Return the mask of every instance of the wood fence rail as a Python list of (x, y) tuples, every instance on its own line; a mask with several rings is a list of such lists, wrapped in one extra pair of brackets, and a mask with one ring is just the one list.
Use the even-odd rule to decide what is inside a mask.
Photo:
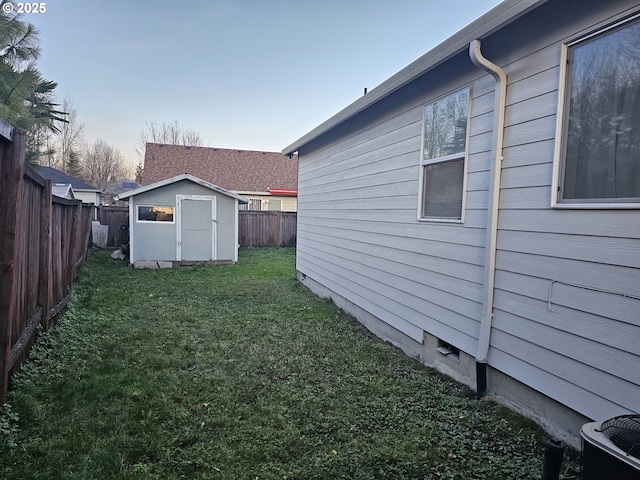
[(15, 369), (23, 362), (34, 339), (39, 326), (46, 330), (54, 325), (67, 306), (78, 267), (85, 261), (90, 237), (93, 205), (52, 196), (52, 184), (50, 180), (44, 180), (29, 166), (25, 164), (26, 133), (12, 128), (0, 119), (0, 404), (6, 402), (10, 371)]

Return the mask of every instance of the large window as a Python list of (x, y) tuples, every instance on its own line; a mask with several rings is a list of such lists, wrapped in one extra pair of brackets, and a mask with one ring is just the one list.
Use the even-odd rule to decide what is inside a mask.
[(174, 223), (174, 207), (160, 206), (137, 205), (137, 222), (167, 222)]
[(574, 43), (566, 47), (567, 62), (564, 109), (560, 118), (562, 122), (559, 132), (562, 140), (559, 156), (560, 163), (557, 200), (561, 204), (592, 204), (608, 206), (640, 202), (640, 20), (636, 18)]
[(468, 115), (469, 105), (469, 89), (466, 88), (425, 106), (422, 154), (421, 158), (419, 218), (427, 220), (462, 221), (464, 182), (464, 171), (466, 151)]

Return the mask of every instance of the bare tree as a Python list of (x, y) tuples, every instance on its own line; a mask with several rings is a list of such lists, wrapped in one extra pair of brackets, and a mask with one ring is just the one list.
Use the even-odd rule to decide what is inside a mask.
[(146, 121), (144, 127), (140, 133), (136, 152), (141, 163), (144, 159), (146, 143), (158, 143), (175, 145), (196, 146), (203, 146), (204, 142), (200, 134), (194, 130), (186, 129), (175, 120), (171, 123), (165, 123), (159, 124), (154, 121)]
[(56, 153), (57, 157), (57, 164), (61, 166), (67, 173), (72, 174), (71, 170), (76, 169), (77, 157), (78, 153), (82, 150), (84, 141), (84, 133), (85, 125), (78, 120), (78, 114), (73, 101), (70, 97), (65, 97), (62, 103), (62, 110), (67, 113), (67, 123), (61, 124)]
[(81, 165), (82, 176), (83, 180), (100, 189), (104, 189), (109, 182), (116, 181), (123, 178), (127, 178), (130, 174), (130, 169), (125, 162), (121, 153), (115, 148), (104, 141), (98, 138), (94, 143), (87, 146), (84, 150)]

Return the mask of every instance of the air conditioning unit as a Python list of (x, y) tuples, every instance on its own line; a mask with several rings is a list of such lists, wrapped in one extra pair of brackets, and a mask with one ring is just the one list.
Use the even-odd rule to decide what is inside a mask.
[(623, 415), (601, 422), (593, 422), (585, 424), (581, 429), (582, 443), (582, 480), (640, 480), (640, 415)]

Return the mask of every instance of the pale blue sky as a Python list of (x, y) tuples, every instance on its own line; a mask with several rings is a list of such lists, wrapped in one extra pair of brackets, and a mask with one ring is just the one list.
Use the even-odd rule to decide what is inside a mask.
[(48, 0), (45, 14), (27, 14), (23, 16), (40, 30), (42, 54), (38, 67), (45, 78), (58, 82), (57, 96), (73, 98), (90, 143), (99, 137), (118, 148), (131, 163), (136, 163), (135, 148), (145, 121), (177, 122), (190, 129), (198, 131), (209, 146), (252, 150), (279, 151), (361, 96), (365, 87), (371, 89), (501, 2), (497, 0), (158, 0)]

